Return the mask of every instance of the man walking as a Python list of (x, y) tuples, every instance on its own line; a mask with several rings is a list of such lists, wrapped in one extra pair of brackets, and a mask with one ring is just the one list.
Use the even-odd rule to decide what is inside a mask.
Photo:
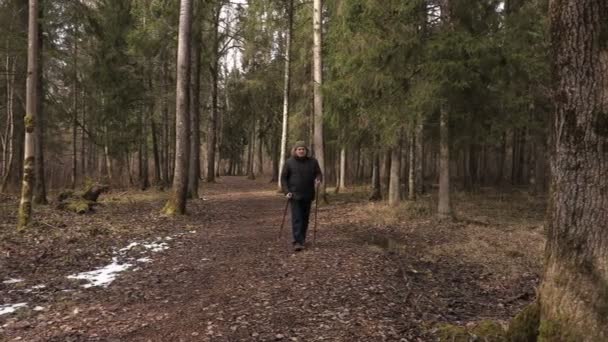
[(286, 161), (281, 174), (281, 181), (282, 187), (287, 199), (291, 202), (292, 216), (293, 245), (295, 251), (301, 251), (304, 247), (312, 203), (315, 198), (315, 187), (322, 182), (323, 176), (318, 161), (314, 158), (308, 156), (309, 152), (307, 147), (303, 141), (298, 141), (292, 149), (292, 156)]

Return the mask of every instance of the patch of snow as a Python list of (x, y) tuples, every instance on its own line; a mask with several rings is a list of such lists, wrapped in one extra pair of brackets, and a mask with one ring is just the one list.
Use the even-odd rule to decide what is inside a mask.
[(169, 249), (169, 248), (168, 244), (164, 243), (157, 243), (153, 242), (148, 244), (143, 244), (143, 247), (153, 252), (160, 252)]
[(119, 252), (124, 252), (128, 251), (133, 248), (139, 245), (140, 245), (140, 244), (136, 242), (133, 242), (131, 243), (127, 246), (119, 250)]
[(190, 231), (191, 234), (195, 234), (198, 232), (195, 230)]
[(168, 236), (169, 237), (165, 237), (165, 240), (169, 241), (173, 240), (173, 238)]
[(13, 278), (11, 279), (10, 279), (3, 281), (3, 284), (12, 284), (19, 283), (24, 281), (24, 279), (17, 278)]
[(137, 259), (138, 262), (147, 263), (153, 262), (152, 261), (152, 259), (151, 258), (143, 257), (145, 258), (141, 258)]
[(69, 279), (83, 279), (88, 281), (88, 284), (83, 285), (84, 288), (88, 288), (96, 286), (106, 287), (110, 285), (116, 278), (118, 274), (127, 270), (134, 265), (127, 263), (119, 264), (116, 258), (113, 259), (112, 263), (106, 266), (92, 271), (84, 272), (77, 274), (68, 276)]
[(9, 314), (15, 312), (17, 309), (28, 306), (27, 305), (27, 303), (20, 303), (16, 304), (12, 304), (4, 305), (0, 305), (0, 315), (2, 315)]
[(41, 306), (36, 306), (36, 307), (32, 309), (35, 311), (41, 311), (45, 310), (45, 308)]

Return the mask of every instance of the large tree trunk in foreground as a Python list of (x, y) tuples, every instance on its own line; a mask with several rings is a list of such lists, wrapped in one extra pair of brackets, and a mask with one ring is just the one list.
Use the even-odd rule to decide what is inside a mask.
[(190, 147), (189, 140), (189, 97), (190, 65), (190, 37), (192, 18), (192, 0), (181, 0), (180, 12), (178, 48), (176, 95), (176, 139), (175, 162), (173, 185), (171, 197), (165, 206), (163, 212), (168, 215), (185, 214), (187, 197), (189, 162), (189, 151)]
[(608, 43), (606, 33), (608, 18), (608, 3), (604, 0), (552, 0), (550, 7), (552, 45), (554, 68), (556, 113), (553, 128), (553, 143), (555, 148), (552, 163), (553, 182), (549, 213), (544, 277), (540, 292), (541, 316), (540, 337), (542, 341), (608, 341), (608, 235), (606, 230), (608, 219), (608, 193), (607, 189), (608, 161)]
[[(313, 84), (314, 102), (314, 145), (313, 149), (315, 157), (318, 160), (320, 168), (324, 176), (326, 175), (324, 147), (323, 122), (323, 95), (321, 89), (323, 81), (322, 46), (322, 0), (314, 0), (313, 27), (313, 71), (314, 80)], [(319, 186), (319, 198), (325, 199), (325, 182)]]
[(25, 139), (24, 165), (22, 190), (18, 218), (18, 228), (22, 229), (28, 226), (31, 220), (32, 199), (35, 180), (34, 176), (35, 146), (35, 129), (38, 109), (37, 102), (39, 77), (38, 60), (39, 39), (38, 34), (39, 30), (38, 17), (38, 0), (29, 0), (28, 53), (28, 66), (26, 92), (26, 96)]

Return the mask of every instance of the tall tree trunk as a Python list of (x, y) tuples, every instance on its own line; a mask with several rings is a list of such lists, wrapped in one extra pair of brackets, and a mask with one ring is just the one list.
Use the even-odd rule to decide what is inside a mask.
[[(442, 220), (451, 219), (452, 213), (450, 199), (450, 156), (449, 133), (449, 116), (447, 99), (445, 99), (446, 102), (441, 103), (440, 108), (440, 146), (439, 169), (439, 182), (438, 205), (438, 218)], [(441, 15), (446, 30), (453, 30), (452, 5), (451, 0), (442, 0), (441, 7)]]
[[(313, 69), (314, 81), (313, 85), (314, 101), (314, 144), (313, 149), (315, 157), (318, 161), (322, 172), (325, 176), (326, 170), (325, 165), (323, 121), (323, 95), (321, 89), (323, 81), (323, 75), (322, 71), (323, 67), (322, 58), (322, 15), (323, 9), (322, 0), (313, 0), (314, 7), (313, 18)], [(319, 188), (319, 197), (326, 201), (325, 192), (325, 181)]]
[(176, 135), (175, 162), (173, 185), (171, 197), (165, 206), (163, 211), (166, 215), (185, 214), (187, 198), (189, 162), (190, 160), (189, 151), (190, 147), (189, 112), (190, 57), (191, 30), (192, 24), (192, 0), (181, 0), (180, 9), (177, 67), (176, 92), (176, 110), (175, 129)]
[(389, 205), (394, 206), (398, 205), (401, 199), (401, 182), (400, 178), (401, 162), (401, 146), (396, 146), (391, 149), (390, 177), (389, 181), (388, 200)]
[(415, 136), (415, 175), (415, 182), (416, 190), (415, 188), (417, 194), (422, 194), (425, 192), (424, 179), (424, 125), (421, 119), (416, 127)]
[(87, 154), (86, 133), (85, 133), (87, 122), (87, 96), (86, 92), (83, 92), (82, 97), (82, 107), (81, 109), (82, 113), (81, 134), (80, 141), (81, 145), (80, 158), (80, 164), (81, 172), (84, 177), (88, 176), (87, 163)]
[(38, 61), (39, 53), (39, 22), (38, 17), (39, 13), (38, 4), (38, 0), (29, 0), (28, 50), (27, 66), (26, 104), (25, 131), (25, 139), (23, 180), (20, 204), (18, 218), (18, 229), (24, 229), (31, 223), (33, 189), (35, 182), (34, 164), (35, 160), (35, 127), (37, 123), (37, 114), (38, 108), (37, 103), (39, 74)]
[(416, 153), (417, 137), (414, 131), (410, 140), (409, 149), (409, 159), (408, 182), (408, 199), (412, 201), (416, 200), (416, 172), (419, 162), (416, 158)]
[(347, 157), (346, 152), (346, 148), (342, 147), (340, 151), (339, 173), (339, 179), (338, 187), (342, 190), (346, 189), (346, 161)]
[(263, 161), (263, 140), (261, 136), (259, 136), (259, 132), (258, 131), (257, 142), (257, 161), (258, 159), (257, 165), (256, 172), (259, 176), (264, 174)]
[[(4, 186), (5, 177), (9, 172), (12, 159), (12, 137), (13, 121), (12, 104), (14, 88), (14, 64), (13, 60), (7, 52), (5, 63), (5, 69), (7, 74), (5, 87), (6, 119), (6, 124), (3, 136), (2, 137), (3, 148), (2, 153), (2, 168), (0, 171), (2, 182)], [(7, 37), (6, 42), (6, 51), (10, 51), (10, 41)]]
[[(279, 172), (282, 172), (287, 155), (288, 134), (289, 128), (288, 124), (290, 104), (289, 100), (291, 77), (291, 50), (293, 26), (293, 0), (287, 0), (287, 8), (288, 26), (286, 32), (284, 77), (283, 98), (283, 105), (282, 128), (279, 163)], [(278, 183), (278, 190), (281, 191), (282, 187), (281, 180), (281, 176), (277, 177)]]
[(247, 178), (254, 181), (255, 177), (254, 171), (255, 169), (255, 144), (256, 138), (255, 140), (256, 132), (256, 123), (254, 119), (250, 136), (248, 147), (248, 155), (247, 174)]
[(449, 119), (447, 109), (442, 104), (440, 116), (440, 145), (439, 176), (438, 217), (443, 220), (451, 218), (452, 214), (450, 200), (450, 159), (449, 136)]
[(272, 152), (273, 156), (272, 161), (272, 177), (271, 182), (274, 183), (278, 182), (279, 175), (280, 171), (279, 165), (280, 161), (280, 141), (278, 137), (273, 141), (272, 148)]
[(157, 138), (157, 130), (154, 118), (151, 118), (151, 129), (153, 150), (154, 166), (154, 179), (156, 184), (162, 184), (161, 167), (160, 157)]
[(497, 170), (497, 174), (495, 180), (495, 185), (500, 185), (503, 181), (507, 156), (507, 133), (504, 133), (502, 137), (500, 147), (496, 148), (496, 153), (498, 156)]
[(214, 14), (214, 27), (213, 54), (213, 62), (210, 69), (212, 78), (212, 103), (208, 128), (207, 141), (207, 182), (211, 183), (215, 182), (216, 170), (216, 158), (217, 136), (218, 104), (219, 60), (220, 56), (219, 45), (219, 30), (220, 16), (223, 3), (221, 1), (217, 3)]
[(605, 231), (608, 220), (608, 192), (606, 188), (606, 176), (608, 172), (608, 98), (606, 91), (608, 87), (608, 46), (606, 42), (606, 24), (608, 20), (608, 2), (601, 0), (551, 0), (550, 5), (551, 33), (556, 112), (554, 117), (552, 166), (553, 182), (548, 221), (548, 232), (545, 256), (545, 270), (540, 292), (541, 321), (540, 326), (540, 341), (608, 341), (608, 318), (606, 314), (608, 306), (608, 236)]
[[(48, 201), (46, 191), (46, 182), (44, 162), (44, 130), (45, 126), (44, 109), (44, 98), (43, 71), (38, 72), (37, 93), (36, 102), (38, 121), (35, 127), (35, 140), (36, 144), (35, 149), (35, 186), (34, 190), (33, 201), (35, 204), (44, 205), (48, 204)], [(42, 50), (43, 48), (43, 36), (40, 23), (39, 22), (38, 41), (38, 60), (39, 70), (44, 70), (44, 63)], [(42, 19), (43, 13), (42, 6), (39, 6), (39, 15)]]
[(196, 199), (200, 197), (198, 192), (200, 175), (200, 81), (201, 73), (200, 69), (202, 42), (202, 31), (200, 23), (197, 23), (193, 33), (191, 64), (192, 68), (191, 72), (192, 76), (190, 83), (190, 126), (191, 137), (189, 174), (188, 181), (189, 181), (188, 190), (189, 196)]
[(72, 53), (74, 68), (72, 83), (72, 159), (71, 182), (71, 187), (73, 190), (76, 186), (77, 178), (77, 146), (78, 112), (78, 42), (78, 37), (76, 33), (76, 28), (74, 29), (73, 44), (73, 49)]
[(382, 199), (381, 185), (380, 180), (380, 153), (375, 151), (373, 155), (372, 166), (372, 180), (371, 178), (372, 187), (370, 196), (369, 201), (377, 201)]
[(169, 174), (170, 164), (169, 152), (170, 148), (170, 132), (169, 128), (170, 124), (169, 115), (169, 106), (167, 97), (170, 92), (169, 85), (169, 80), (168, 61), (165, 59), (162, 70), (162, 82), (164, 91), (162, 95), (162, 132), (162, 154), (163, 166), (162, 171), (163, 185), (168, 187), (170, 183), (170, 178)]
[(148, 165), (149, 163), (148, 150), (148, 146), (147, 142), (148, 140), (148, 136), (149, 108), (147, 108), (143, 114), (142, 135), (142, 140), (141, 144), (142, 156), (141, 173), (140, 186), (141, 190), (147, 190), (150, 186), (149, 173), (149, 169)]
[(381, 169), (381, 186), (382, 192), (384, 197), (388, 198), (389, 187), (391, 168), (391, 148), (387, 148), (384, 152), (383, 165)]

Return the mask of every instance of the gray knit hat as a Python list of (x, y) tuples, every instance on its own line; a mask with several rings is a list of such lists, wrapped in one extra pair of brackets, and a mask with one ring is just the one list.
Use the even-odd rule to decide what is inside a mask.
[(297, 141), (294, 146), (293, 148), (296, 149), (300, 147), (304, 147), (304, 148), (308, 149), (308, 147), (304, 141)]

